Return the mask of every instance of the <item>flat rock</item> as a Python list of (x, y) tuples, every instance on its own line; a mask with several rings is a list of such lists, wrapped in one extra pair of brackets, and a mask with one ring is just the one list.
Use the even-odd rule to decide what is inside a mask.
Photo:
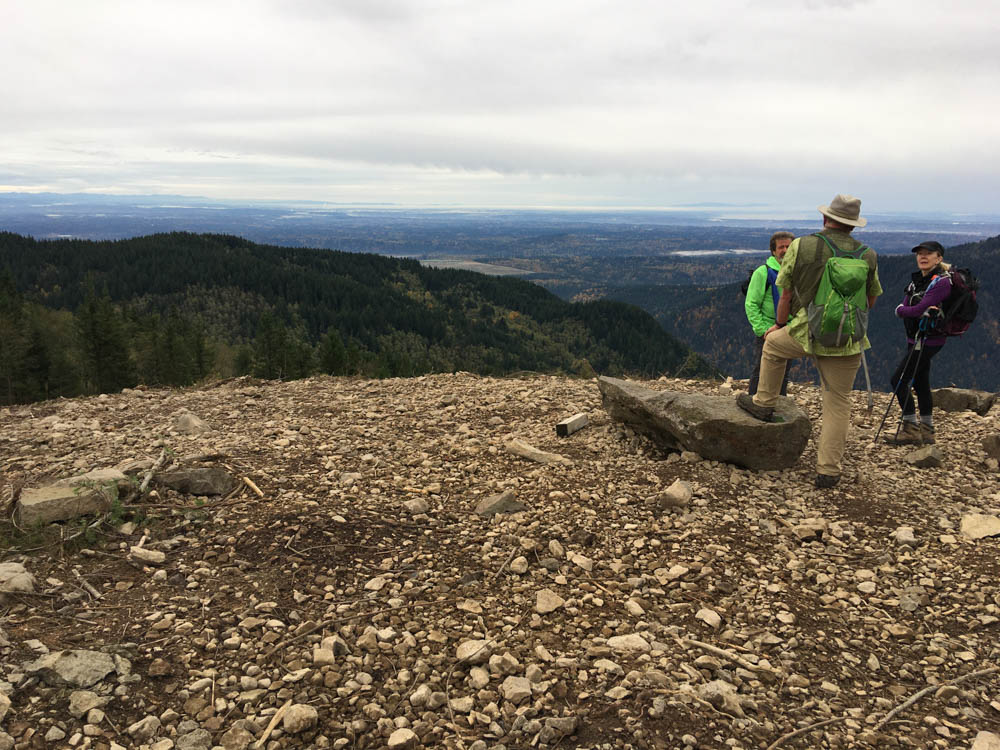
[(984, 514), (967, 514), (962, 517), (960, 526), (960, 530), (963, 535), (971, 539), (978, 539), (1000, 535), (1000, 517)]
[(790, 399), (780, 398), (774, 414), (783, 421), (766, 423), (755, 419), (740, 409), (732, 398), (688, 392), (654, 390), (623, 380), (603, 376), (597, 379), (604, 407), (612, 418), (623, 422), (649, 437), (662, 447), (671, 451), (691, 451), (705, 459), (721, 461), (756, 470), (786, 469), (794, 466), (806, 446), (810, 432), (810, 423), (804, 412)]
[(493, 495), (483, 499), (477, 504), (474, 511), (477, 515), (484, 516), (490, 516), (498, 514), (503, 514), (520, 512), (526, 510), (527, 506), (519, 502), (515, 498), (515, 492), (511, 488), (502, 493)]
[(971, 746), (971, 750), (1000, 750), (1000, 736), (995, 733), (987, 731), (980, 731), (976, 736)]
[(387, 743), (387, 747), (391, 750), (412, 750), (420, 745), (419, 738), (410, 728), (399, 728), (392, 732), (389, 737)]
[(531, 682), (525, 677), (510, 676), (505, 679), (500, 688), (501, 695), (507, 700), (515, 704), (521, 703), (531, 697), (532, 691)]
[(984, 417), (994, 403), (996, 397), (995, 393), (978, 390), (948, 387), (932, 390), (933, 403), (935, 408), (948, 412), (972, 411)]
[(201, 496), (226, 494), (236, 487), (237, 482), (228, 472), (220, 467), (196, 467), (165, 472), (160, 472), (155, 475), (155, 480), (158, 484), (171, 488), (180, 493)]
[(793, 535), (803, 542), (822, 540), (824, 535), (828, 533), (829, 525), (827, 521), (821, 518), (807, 518), (792, 527), (791, 531)]
[(483, 640), (469, 640), (462, 643), (458, 646), (456, 653), (456, 657), (460, 663), (467, 664), (481, 664), (487, 662), (492, 654), (492, 642), (488, 640)]
[(529, 460), (544, 464), (554, 464), (571, 465), (573, 461), (563, 456), (558, 454), (542, 451), (518, 439), (514, 439), (505, 444), (506, 451)]
[(91, 710), (95, 708), (101, 708), (109, 702), (110, 698), (101, 696), (91, 691), (81, 690), (71, 692), (69, 699), (69, 714), (75, 718), (81, 718)]
[(97, 515), (105, 513), (110, 509), (116, 493), (101, 485), (82, 485), (55, 484), (34, 488), (25, 488), (22, 492), (16, 508), (16, 513), (19, 525), (26, 526), (33, 526), (76, 518), (83, 515)]
[(163, 551), (149, 549), (133, 545), (130, 549), (130, 557), (137, 560), (147, 563), (157, 565), (163, 564), (166, 560), (166, 555)]
[(429, 510), (429, 503), (423, 498), (416, 498), (405, 501), (403, 504), (407, 511), (414, 515), (425, 513)]
[(177, 750), (208, 750), (212, 745), (212, 737), (210, 733), (203, 728), (198, 728), (177, 737), (174, 747)]
[(651, 645), (646, 639), (637, 634), (626, 634), (628, 635), (614, 636), (607, 640), (608, 647), (616, 651), (629, 652), (633, 651), (646, 653), (651, 650)]
[(936, 445), (925, 446), (910, 453), (905, 457), (907, 463), (917, 468), (937, 468), (944, 465), (944, 459), (943, 455)]
[(224, 733), (220, 739), (220, 743), (224, 750), (246, 750), (255, 740), (255, 735), (244, 726), (238, 722)]
[(107, 468), (105, 469), (97, 469), (81, 474), (76, 475), (58, 480), (54, 484), (58, 486), (67, 486), (97, 484), (104, 484), (109, 485), (127, 482), (129, 477), (121, 470), (117, 468)]
[(552, 612), (561, 607), (565, 604), (565, 600), (553, 592), (547, 589), (542, 589), (536, 593), (536, 603), (535, 610), (540, 614), (546, 614)]
[(82, 650), (69, 650), (49, 653), (23, 667), (27, 673), (36, 675), (48, 684), (57, 685), (66, 685), (83, 688), (89, 687), (99, 682), (116, 669), (115, 662), (111, 655), (101, 652)]

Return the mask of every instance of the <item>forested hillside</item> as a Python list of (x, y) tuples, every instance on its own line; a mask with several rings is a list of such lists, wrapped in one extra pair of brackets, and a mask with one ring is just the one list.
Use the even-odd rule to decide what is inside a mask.
[(210, 376), (252, 373), (265, 378), (295, 378), (318, 372), (386, 377), (461, 370), (494, 375), (526, 370), (575, 374), (612, 373), (713, 375), (710, 364), (668, 334), (643, 310), (616, 302), (567, 303), (539, 286), (521, 280), (424, 267), (415, 261), (363, 254), (259, 245), (234, 236), (170, 233), (117, 241), (36, 240), (11, 233), (0, 233), (0, 404), (109, 391), (140, 383), (182, 385)]
[[(737, 283), (718, 287), (649, 286), (638, 288), (620, 288), (608, 293), (610, 298), (635, 304), (652, 313), (666, 329), (714, 362), (725, 374), (747, 378), (752, 360), (753, 338), (743, 310), (744, 299)], [(1000, 390), (1000, 368), (994, 363), (1000, 336), (1000, 327), (994, 292), (1000, 282), (1000, 236), (947, 249), (944, 258), (954, 265), (971, 268), (982, 284), (978, 297), (980, 308), (979, 317), (964, 336), (950, 340), (933, 364), (931, 384)], [(869, 337), (873, 348), (867, 353), (875, 390), (889, 390), (888, 380), (905, 348), (903, 325), (893, 314), (916, 266), (911, 253), (904, 256), (879, 256), (879, 271), (884, 293), (872, 312)], [(813, 367), (803, 360), (792, 373), (800, 379), (815, 377)], [(862, 385), (863, 374), (859, 372), (857, 384)]]

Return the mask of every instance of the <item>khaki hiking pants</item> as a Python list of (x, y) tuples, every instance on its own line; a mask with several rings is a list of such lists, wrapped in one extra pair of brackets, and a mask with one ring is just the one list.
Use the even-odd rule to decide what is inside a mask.
[[(822, 419), (821, 430), (817, 451), (817, 473), (838, 476), (842, 473), (842, 462), (850, 420), (850, 395), (861, 360), (861, 354), (845, 356), (818, 356), (814, 358), (820, 372), (822, 384)], [(809, 356), (798, 342), (792, 338), (785, 327), (774, 332), (765, 339), (761, 360), (758, 390), (753, 399), (756, 405), (772, 408), (776, 403), (785, 373), (788, 360)]]

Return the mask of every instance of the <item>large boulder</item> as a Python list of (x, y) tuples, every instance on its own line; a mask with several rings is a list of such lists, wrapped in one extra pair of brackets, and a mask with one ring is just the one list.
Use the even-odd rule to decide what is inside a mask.
[(731, 396), (718, 396), (672, 391), (657, 391), (631, 382), (602, 376), (598, 381), (604, 407), (611, 417), (627, 424), (670, 451), (690, 450), (707, 459), (718, 460), (756, 470), (786, 469), (796, 464), (806, 445), (810, 432), (810, 423), (806, 415), (789, 398), (779, 398), (775, 411), (776, 422), (761, 422), (740, 409)]
[(947, 412), (956, 412), (970, 410), (984, 417), (994, 403), (997, 393), (975, 390), (949, 387), (932, 390), (933, 403), (935, 407)]

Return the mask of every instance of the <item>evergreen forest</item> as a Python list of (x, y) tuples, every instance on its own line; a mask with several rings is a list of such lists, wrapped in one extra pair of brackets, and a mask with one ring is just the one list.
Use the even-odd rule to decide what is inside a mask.
[(107, 392), (135, 386), (183, 386), (209, 379), (248, 374), (267, 379), (295, 379), (318, 373), (388, 378), (459, 370), (494, 376), (530, 371), (590, 377), (596, 374), (718, 376), (712, 364), (665, 331), (649, 314), (632, 305), (608, 300), (570, 303), (528, 281), (422, 266), (416, 261), (369, 254), (260, 245), (235, 236), (175, 232), (114, 241), (41, 240), (0, 231), (0, 405)]

